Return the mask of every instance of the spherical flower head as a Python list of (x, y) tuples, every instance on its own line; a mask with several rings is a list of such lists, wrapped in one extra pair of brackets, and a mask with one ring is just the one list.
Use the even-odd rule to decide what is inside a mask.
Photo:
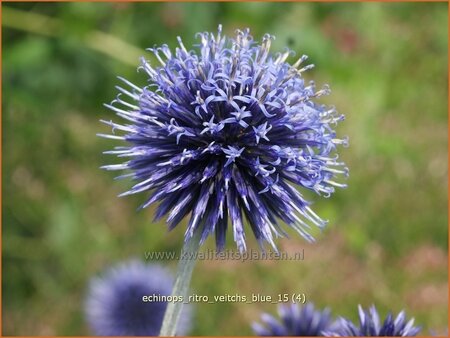
[[(85, 311), (88, 324), (95, 335), (104, 336), (158, 336), (160, 331), (167, 303), (158, 301), (144, 302), (142, 296), (170, 296), (172, 289), (173, 279), (168, 271), (157, 265), (150, 265), (136, 260), (121, 264), (106, 271), (102, 277), (96, 277), (91, 280), (85, 304)], [(189, 306), (184, 306), (178, 329), (180, 335), (186, 334), (190, 328), (191, 318), (191, 310)]]
[(127, 170), (131, 172), (119, 177), (131, 177), (138, 182), (122, 196), (146, 191), (150, 195), (142, 207), (158, 202), (155, 219), (166, 215), (170, 230), (190, 214), (184, 240), (189, 240), (197, 229), (201, 234), (201, 242), (215, 232), (217, 249), (224, 249), (227, 226), (231, 226), (234, 239), (241, 253), (246, 250), (244, 223), (246, 222), (261, 246), (266, 242), (276, 249), (273, 237), (286, 235), (280, 223), (288, 224), (309, 241), (314, 241), (308, 231), (312, 225), (322, 228), (326, 222), (311, 210), (308, 202), (298, 190), (307, 189), (327, 197), (344, 184), (336, 182), (335, 177), (347, 175), (347, 169), (338, 160), (337, 145), (346, 144), (346, 140), (337, 138), (333, 126), (344, 118), (332, 108), (318, 104), (315, 100), (329, 92), (328, 86), (317, 91), (313, 82), (306, 84), (302, 74), (313, 65), (302, 66), (307, 56), (302, 56), (292, 65), (286, 62), (292, 51), (287, 51), (273, 55), (269, 52), (273, 37), (267, 34), (263, 36), (261, 44), (257, 44), (247, 30), (237, 32), (234, 38), (223, 36), (219, 25), (218, 34), (199, 33), (200, 43), (195, 50), (187, 51), (180, 38), (174, 53), (165, 45), (151, 50), (161, 65), (153, 66), (143, 58), (140, 69), (145, 71), (150, 85), (141, 88), (121, 78), (128, 88), (117, 87), (121, 93), (108, 107), (129, 123), (119, 124), (109, 121), (102, 121), (113, 127), (113, 134), (100, 136), (126, 141), (127, 145), (105, 152), (130, 159), (124, 163), (104, 166), (107, 170)]
[(264, 314), (260, 317), (263, 324), (255, 323), (252, 326), (255, 333), (259, 336), (323, 336), (323, 332), (332, 329), (334, 324), (332, 322), (329, 309), (326, 309), (322, 311), (315, 310), (314, 305), (310, 303), (302, 307), (296, 304), (280, 305), (278, 309), (278, 313), (281, 320), (280, 321), (268, 314)]
[(421, 328), (414, 326), (414, 319), (407, 321), (406, 316), (404, 311), (402, 311), (394, 318), (390, 312), (385, 319), (382, 325), (380, 325), (380, 320), (379, 315), (374, 305), (372, 305), (369, 310), (364, 310), (359, 304), (358, 308), (359, 318), (359, 326), (344, 318), (340, 318), (338, 329), (327, 333), (330, 336), (350, 336), (354, 337), (367, 336), (397, 336), (401, 337), (406, 336), (415, 336), (419, 333)]

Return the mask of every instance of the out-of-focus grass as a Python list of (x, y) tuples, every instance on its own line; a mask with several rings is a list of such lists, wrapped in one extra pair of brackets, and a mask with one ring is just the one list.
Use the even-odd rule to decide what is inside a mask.
[[(82, 316), (83, 297), (88, 279), (107, 266), (130, 257), (142, 257), (147, 250), (180, 250), (183, 233), (182, 226), (167, 235), (163, 222), (152, 224), (152, 210), (135, 212), (144, 196), (115, 197), (129, 186), (129, 182), (112, 182), (113, 175), (97, 169), (110, 160), (100, 152), (112, 148), (111, 142), (97, 138), (95, 133), (107, 131), (97, 120), (113, 115), (101, 106), (115, 96), (116, 75), (121, 75), (138, 84), (145, 84), (145, 77), (122, 59), (136, 53), (124, 49), (119, 57), (104, 52), (111, 40), (98, 40), (99, 48), (93, 48), (92, 39), (97, 31), (141, 49), (165, 42), (174, 47), (177, 35), (182, 35), (186, 45), (193, 43), (196, 31), (215, 30), (219, 22), (230, 35), (238, 27), (250, 27), (256, 39), (266, 32), (276, 35), (274, 50), (288, 46), (299, 54), (306, 53), (317, 67), (306, 76), (319, 84), (330, 83), (333, 93), (323, 101), (335, 105), (347, 118), (338, 133), (350, 135), (351, 146), (341, 153), (350, 168), (349, 188), (338, 192), (329, 200), (314, 198), (317, 212), (331, 221), (328, 229), (318, 236), (318, 244), (308, 246), (297, 236), (279, 242), (282, 248), (289, 251), (305, 248), (305, 260), (300, 262), (199, 262), (194, 273), (192, 292), (206, 295), (302, 292), (319, 306), (330, 306), (335, 314), (356, 317), (356, 305), (375, 303), (382, 311), (406, 309), (426, 329), (443, 330), (447, 325), (447, 37), (447, 4), (391, 4), (199, 3), (113, 4), (102, 3), (4, 4), (4, 23), (8, 18), (7, 8), (38, 14), (57, 20), (60, 25), (52, 36), (27, 31), (3, 26), (3, 281), (3, 335), (89, 335)], [(194, 335), (251, 335), (249, 323), (258, 319), (261, 311), (275, 312), (274, 306), (267, 304), (198, 304)], [(175, 268), (176, 262), (163, 262)], [(229, 235), (229, 249), (234, 248)]]

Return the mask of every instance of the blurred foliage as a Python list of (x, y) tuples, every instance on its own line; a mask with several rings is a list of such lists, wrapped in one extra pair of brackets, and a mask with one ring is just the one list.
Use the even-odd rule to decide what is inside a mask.
[[(164, 43), (174, 48), (177, 35), (182, 35), (186, 47), (194, 43), (197, 31), (214, 31), (221, 22), (226, 32), (232, 34), (235, 28), (250, 27), (256, 39), (268, 31), (277, 37), (272, 49), (279, 50), (287, 46), (300, 54), (308, 54), (316, 68), (305, 75), (320, 84), (330, 83), (333, 93), (323, 101), (335, 105), (347, 118), (338, 133), (350, 135), (351, 146), (341, 153), (350, 168), (349, 188), (324, 201), (314, 197), (316, 212), (330, 220), (330, 225), (314, 245), (307, 245), (297, 236), (279, 242), (283, 250), (305, 249), (305, 262), (199, 262), (194, 274), (192, 291), (206, 295), (301, 292), (320, 306), (330, 306), (334, 313), (356, 319), (356, 305), (375, 303), (382, 311), (406, 309), (426, 329), (444, 330), (447, 326), (447, 92), (447, 3), (237, 3), (3, 3), (2, 61), (3, 65), (3, 192), (3, 335), (77, 335), (90, 334), (83, 319), (83, 299), (88, 279), (109, 265), (133, 256), (142, 257), (147, 250), (179, 250), (182, 244), (183, 226), (168, 234), (163, 223), (152, 224), (152, 210), (135, 212), (143, 196), (116, 198), (131, 182), (112, 182), (113, 175), (97, 168), (111, 160), (100, 153), (113, 146), (94, 134), (108, 130), (97, 121), (113, 114), (101, 106), (114, 98), (118, 74), (137, 84), (145, 84), (145, 75), (136, 72), (138, 50), (151, 59), (145, 48)], [(250, 322), (258, 319), (261, 311), (275, 312), (271, 304), (229, 304), (198, 304), (194, 335), (250, 335)], [(27, 13), (29, 20), (17, 20), (17, 13)], [(229, 235), (229, 249), (235, 248)], [(177, 262), (165, 262), (174, 267)]]

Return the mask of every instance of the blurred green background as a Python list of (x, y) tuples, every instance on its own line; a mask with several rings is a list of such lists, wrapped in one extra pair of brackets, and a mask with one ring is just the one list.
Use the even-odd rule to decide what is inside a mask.
[[(447, 328), (447, 252), (448, 248), (447, 209), (447, 4), (443, 3), (122, 3), (2, 3), (3, 96), (2, 109), (3, 139), (3, 254), (2, 259), (3, 335), (86, 335), (90, 334), (83, 317), (82, 306), (88, 280), (106, 267), (131, 257), (143, 257), (147, 250), (177, 250), (181, 248), (184, 224), (168, 234), (163, 223), (151, 224), (153, 210), (135, 211), (145, 196), (116, 198), (132, 184), (128, 181), (113, 181), (114, 173), (101, 171), (98, 167), (111, 161), (102, 151), (112, 148), (113, 142), (96, 137), (96, 133), (109, 130), (97, 120), (115, 118), (102, 104), (111, 101), (116, 94), (117, 74), (141, 85), (146, 83), (145, 75), (136, 72), (139, 55), (152, 56), (143, 49), (162, 43), (175, 47), (177, 34), (182, 36), (187, 47), (196, 42), (194, 36), (197, 31), (214, 31), (221, 22), (226, 33), (232, 34), (236, 28), (250, 27), (257, 41), (266, 31), (276, 36), (273, 51), (288, 46), (299, 54), (308, 54), (316, 67), (305, 76), (320, 85), (329, 83), (333, 93), (323, 101), (335, 105), (347, 118), (337, 132), (350, 137), (350, 148), (340, 151), (350, 170), (349, 187), (326, 200), (312, 196), (316, 213), (330, 220), (330, 225), (314, 245), (307, 245), (298, 235), (278, 242), (282, 250), (291, 252), (305, 248), (305, 260), (264, 262), (208, 261), (199, 262), (194, 273), (192, 291), (201, 295), (302, 293), (319, 307), (330, 306), (334, 314), (356, 319), (356, 305), (376, 304), (382, 313), (404, 309), (424, 328), (424, 335), (431, 329), (442, 332)], [(228, 304), (198, 304), (193, 335), (251, 335), (250, 323), (258, 319), (262, 311), (275, 313), (275, 306), (268, 304)], [(228, 236), (228, 248), (233, 249), (232, 236)], [(177, 262), (162, 262), (174, 269)]]

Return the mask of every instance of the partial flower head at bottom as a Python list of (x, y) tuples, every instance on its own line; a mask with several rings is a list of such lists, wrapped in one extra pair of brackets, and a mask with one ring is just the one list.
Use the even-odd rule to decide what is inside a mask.
[[(159, 301), (143, 302), (143, 296), (170, 296), (172, 291), (173, 279), (170, 273), (159, 265), (145, 264), (137, 260), (133, 260), (108, 269), (101, 277), (95, 277), (90, 281), (88, 293), (85, 304), (85, 312), (88, 324), (95, 335), (104, 336), (158, 336), (160, 331), (167, 304), (165, 301)], [(177, 332), (182, 335), (187, 333), (191, 325), (191, 306), (184, 306)]]
[(339, 330), (328, 332), (329, 336), (343, 337), (347, 336), (351, 337), (372, 336), (397, 336), (401, 337), (408, 336), (415, 336), (420, 332), (421, 328), (414, 325), (414, 319), (406, 320), (406, 316), (404, 311), (401, 311), (395, 318), (390, 312), (381, 325), (379, 314), (373, 304), (368, 310), (364, 310), (360, 305), (358, 307), (359, 325), (356, 325), (348, 319), (340, 318), (339, 323)]
[(323, 332), (334, 328), (329, 309), (321, 311), (315, 309), (313, 303), (308, 303), (307, 305), (301, 306), (296, 304), (280, 305), (278, 309), (279, 320), (268, 314), (262, 314), (261, 319), (262, 323), (254, 323), (252, 326), (255, 333), (259, 336), (324, 336)]

